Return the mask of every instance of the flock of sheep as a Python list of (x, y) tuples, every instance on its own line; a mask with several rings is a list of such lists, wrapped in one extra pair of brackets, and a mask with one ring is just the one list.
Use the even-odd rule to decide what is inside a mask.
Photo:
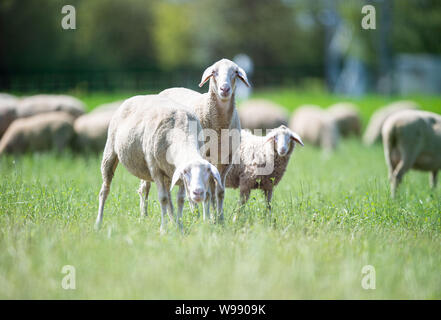
[[(340, 139), (351, 135), (361, 136), (361, 122), (357, 106), (351, 103), (339, 103), (324, 109), (312, 104), (298, 107), (290, 119), (284, 108), (265, 100), (254, 99), (244, 102), (238, 110), (235, 105), (235, 90), (237, 80), (249, 86), (247, 74), (231, 60), (223, 59), (204, 70), (200, 86), (209, 83), (208, 93), (203, 94), (184, 88), (171, 88), (154, 95), (137, 96), (98, 107), (86, 114), (83, 103), (73, 97), (61, 95), (41, 95), (19, 98), (6, 94), (0, 94), (0, 154), (56, 149), (60, 151), (69, 146), (75, 150), (104, 150), (101, 168), (103, 182), (99, 196), (99, 207), (96, 227), (101, 225), (105, 203), (116, 167), (120, 161), (129, 172), (141, 180), (139, 191), (141, 214), (147, 216), (147, 201), (151, 183), (156, 183), (161, 207), (161, 231), (166, 227), (166, 214), (182, 228), (181, 220), (185, 196), (189, 199), (192, 209), (202, 202), (204, 219), (210, 219), (210, 204), (216, 208), (218, 219), (223, 220), (224, 188), (239, 188), (242, 205), (247, 201), (252, 189), (262, 189), (270, 211), (273, 189), (282, 178), (295, 145), (305, 143), (317, 146), (329, 152), (337, 148)], [(393, 196), (404, 174), (411, 168), (431, 172), (431, 186), (436, 187), (437, 171), (441, 168), (441, 115), (421, 110), (416, 103), (409, 101), (398, 101), (375, 112), (368, 125), (363, 137), (363, 142), (369, 145), (382, 140)], [(178, 210), (175, 218), (170, 192), (174, 185), (180, 186), (177, 195)], [(264, 135), (253, 134), (249, 130), (265, 130)]]

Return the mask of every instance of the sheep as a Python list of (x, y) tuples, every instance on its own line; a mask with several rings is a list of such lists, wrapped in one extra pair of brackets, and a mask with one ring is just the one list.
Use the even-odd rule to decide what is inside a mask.
[(398, 111), (404, 110), (415, 109), (419, 109), (419, 105), (413, 101), (405, 100), (397, 101), (386, 106), (380, 109), (373, 113), (363, 136), (363, 140), (364, 144), (369, 145), (373, 145), (373, 144), (381, 141), (381, 137), (382, 127), (386, 119), (391, 115)]
[(6, 130), (9, 126), (17, 117), (16, 112), (16, 108), (18, 100), (15, 97), (8, 94), (0, 93), (0, 138), (2, 137)]
[[(205, 133), (206, 138), (210, 137), (210, 143), (212, 143), (214, 138), (217, 140), (217, 152), (213, 151), (213, 148), (208, 148), (204, 155), (210, 162), (216, 166), (220, 173), (223, 184), (234, 160), (232, 156), (240, 146), (240, 133), (241, 127), (240, 120), (235, 107), (235, 90), (237, 78), (242, 81), (245, 85), (250, 86), (245, 71), (233, 62), (227, 59), (221, 59), (205, 70), (202, 77), (199, 87), (202, 87), (205, 83), (209, 81), (209, 91), (204, 94), (185, 88), (173, 88), (167, 89), (159, 93), (160, 96), (164, 96), (183, 104), (190, 110), (195, 113), (200, 121)], [(221, 187), (216, 187), (217, 210), (221, 223), (224, 218), (223, 211), (224, 191)], [(215, 190), (215, 186), (213, 181), (211, 181), (211, 190)], [(228, 150), (224, 149), (228, 146)]]
[(117, 109), (122, 103), (124, 101), (118, 101), (116, 102), (110, 103), (99, 106), (89, 113), (82, 115), (75, 120), (74, 124), (74, 128), (76, 135), (75, 145), (76, 149), (85, 149), (95, 151), (101, 151), (103, 150), (107, 139), (108, 127), (113, 115)]
[(437, 174), (441, 167), (441, 115), (431, 112), (415, 110), (403, 110), (393, 114), (387, 118), (382, 128), (382, 135), (385, 158), (388, 168), (392, 197), (394, 197), (398, 186), (406, 172), (411, 168), (431, 172), (430, 177), (430, 184), (434, 188), (437, 182)]
[(75, 118), (83, 114), (85, 109), (84, 104), (79, 100), (73, 97), (65, 95), (48, 95), (42, 94), (26, 97), (21, 99), (17, 106), (17, 117), (21, 118), (36, 115), (42, 113), (58, 111), (63, 111), (68, 113), (75, 117)]
[(302, 105), (294, 113), (291, 118), (289, 128), (296, 132), (306, 141), (314, 145), (319, 146), (327, 152), (335, 150), (339, 141), (339, 132), (336, 123), (330, 114), (316, 105)]
[[(181, 218), (186, 191), (190, 200), (196, 203), (209, 203), (209, 197), (207, 191), (209, 187), (209, 177), (213, 176), (219, 187), (223, 188), (220, 175), (216, 167), (203, 158), (200, 151), (203, 139), (202, 128), (196, 116), (169, 99), (155, 95), (134, 96), (124, 102), (114, 115), (109, 126), (109, 132), (103, 155), (101, 167), (103, 182), (99, 195), (99, 209), (95, 225), (98, 229), (102, 223), (104, 206), (115, 170), (120, 161), (129, 172), (141, 180), (139, 191), (140, 199), (141, 216), (147, 216), (147, 201), (151, 183), (156, 182), (161, 208), (161, 229), (163, 233), (166, 223), (165, 216), (168, 207), (169, 218), (173, 221), (174, 217), (170, 192), (175, 184), (179, 184), (177, 223), (182, 230)], [(204, 206), (204, 218), (209, 217), (208, 206)]]
[(11, 124), (0, 141), (0, 155), (6, 153), (22, 153), (28, 151), (39, 151), (48, 150), (54, 148), (59, 152), (68, 146), (74, 135), (73, 126), (73, 116), (64, 112), (51, 112), (30, 117), (17, 119)]
[(239, 151), (240, 164), (234, 164), (226, 179), (225, 187), (237, 189), (236, 188), (240, 189), (241, 204), (245, 204), (248, 200), (250, 193), (252, 189), (261, 189), (264, 193), (266, 198), (268, 209), (271, 210), (271, 201), (274, 187), (280, 182), (286, 169), (287, 165), (296, 143), (299, 143), (302, 147), (304, 145), (300, 136), (285, 126), (282, 125), (273, 130), (265, 136), (259, 136), (253, 135), (250, 131), (241, 129), (241, 143)]
[(252, 130), (259, 129), (263, 130), (264, 135), (268, 129), (276, 128), (281, 125), (288, 126), (288, 114), (284, 108), (270, 101), (262, 99), (251, 99), (241, 104), (238, 110), (241, 126), (243, 128)]
[(361, 132), (361, 121), (357, 106), (355, 104), (348, 102), (341, 102), (330, 106), (327, 110), (333, 118), (337, 125), (339, 132), (342, 137), (347, 137), (351, 135), (360, 136)]

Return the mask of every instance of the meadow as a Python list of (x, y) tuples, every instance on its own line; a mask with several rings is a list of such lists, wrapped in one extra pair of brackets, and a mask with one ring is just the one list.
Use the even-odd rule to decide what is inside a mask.
[[(274, 191), (272, 215), (268, 214), (262, 193), (254, 191), (247, 205), (240, 210), (238, 190), (227, 190), (225, 205), (226, 222), (222, 225), (205, 222), (186, 205), (184, 211), (184, 235), (169, 223), (167, 234), (159, 235), (160, 211), (155, 186), (150, 193), (148, 218), (141, 218), (139, 211), (138, 180), (120, 165), (117, 170), (105, 208), (103, 228), (97, 232), (93, 228), (98, 206), (98, 195), (101, 184), (100, 165), (101, 155), (40, 153), (0, 158), (0, 299), (301, 299), (441, 299), (441, 185), (434, 190), (429, 187), (428, 174), (413, 171), (406, 175), (396, 198), (391, 199), (382, 146), (364, 147), (358, 139), (350, 139), (343, 142), (334, 154), (326, 156), (319, 150), (307, 145), (295, 150), (284, 178)], [(303, 103), (315, 103), (326, 106), (343, 98), (319, 92), (301, 92), (288, 89), (273, 89), (257, 92), (254, 96), (268, 98), (285, 106), (290, 110)], [(371, 95), (358, 99), (345, 99), (359, 103), (365, 126), (374, 109), (398, 98)], [(98, 104), (128, 97), (130, 94), (79, 95), (91, 109)], [(375, 289), (366, 290), (361, 286), (364, 265), (373, 265), (376, 273)], [(410, 97), (426, 109), (441, 113), (441, 97)], [(75, 267), (76, 286), (75, 290), (64, 290), (62, 269), (66, 264)]]

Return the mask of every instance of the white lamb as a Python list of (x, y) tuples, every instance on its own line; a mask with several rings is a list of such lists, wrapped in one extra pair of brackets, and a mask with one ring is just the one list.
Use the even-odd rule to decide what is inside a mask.
[(266, 197), (268, 208), (271, 209), (271, 201), (274, 187), (279, 183), (282, 178), (296, 143), (298, 143), (302, 146), (304, 145), (299, 135), (283, 125), (269, 132), (266, 136), (257, 136), (246, 130), (241, 130), (240, 164), (234, 164), (227, 177), (225, 186), (229, 188), (240, 188), (241, 203), (243, 204), (247, 202), (252, 189), (261, 189), (264, 193)]
[[(122, 163), (132, 174), (142, 180), (139, 191), (140, 197), (141, 216), (147, 214), (147, 200), (151, 182), (156, 182), (161, 208), (161, 230), (163, 231), (166, 223), (165, 216), (168, 207), (170, 220), (174, 218), (170, 190), (175, 184), (179, 184), (177, 224), (182, 228), (181, 219), (185, 196), (185, 191), (191, 201), (199, 203), (204, 201), (208, 203), (207, 191), (209, 187), (209, 177), (213, 176), (219, 187), (223, 187), (218, 170), (200, 155), (202, 128), (196, 116), (185, 110), (178, 104), (166, 98), (155, 95), (134, 96), (125, 101), (115, 114), (111, 121), (101, 167), (103, 182), (99, 197), (99, 209), (95, 227), (100, 227), (102, 221), (104, 204), (108, 195), (111, 182), (118, 162)], [(205, 210), (205, 217), (209, 216), (209, 212)]]
[[(204, 72), (199, 86), (202, 87), (205, 83), (209, 81), (209, 91), (204, 94), (185, 88), (173, 88), (162, 91), (159, 95), (168, 97), (173, 100), (186, 106), (197, 115), (204, 130), (205, 136), (212, 144), (212, 139), (217, 139), (217, 153), (210, 149), (204, 155), (210, 162), (216, 166), (220, 173), (223, 184), (233, 161), (232, 156), (240, 146), (240, 133), (241, 127), (239, 117), (236, 110), (235, 103), (235, 97), (236, 79), (240, 79), (244, 83), (249, 86), (248, 80), (245, 71), (233, 62), (227, 59), (222, 59), (206, 69)], [(218, 214), (221, 221), (223, 220), (223, 212), (224, 190), (219, 185), (215, 188), (213, 180), (211, 182), (211, 190), (216, 189), (217, 207)], [(220, 132), (226, 131), (227, 135)]]
[(441, 115), (431, 112), (415, 110), (403, 110), (395, 113), (387, 118), (382, 128), (382, 134), (385, 157), (388, 168), (392, 196), (395, 196), (396, 190), (401, 181), (404, 174), (411, 168), (431, 172), (430, 178), (431, 186), (435, 188), (437, 180), (437, 174), (441, 167)]

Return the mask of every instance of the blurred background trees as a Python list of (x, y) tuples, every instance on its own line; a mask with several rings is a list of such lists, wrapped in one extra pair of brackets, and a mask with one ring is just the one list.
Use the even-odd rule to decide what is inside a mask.
[[(392, 91), (391, 80), (395, 57), (401, 53), (441, 55), (441, 2), (437, 0), (344, 1), (306, 0), (115, 0), (71, 0), (67, 2), (52, 0), (1, 0), (0, 5), (0, 90), (32, 91), (97, 90), (155, 90), (174, 85), (195, 87), (204, 68), (222, 57), (231, 58), (242, 52), (251, 57), (256, 67), (252, 81), (255, 86), (303, 85), (307, 83), (324, 83), (331, 91), (347, 90), (357, 77), (364, 81), (356, 87), (362, 90)], [(377, 30), (363, 30), (360, 24), (362, 18), (361, 7), (370, 3), (376, 7)], [(61, 25), (61, 9), (66, 3), (76, 7), (76, 30), (62, 30)]]

